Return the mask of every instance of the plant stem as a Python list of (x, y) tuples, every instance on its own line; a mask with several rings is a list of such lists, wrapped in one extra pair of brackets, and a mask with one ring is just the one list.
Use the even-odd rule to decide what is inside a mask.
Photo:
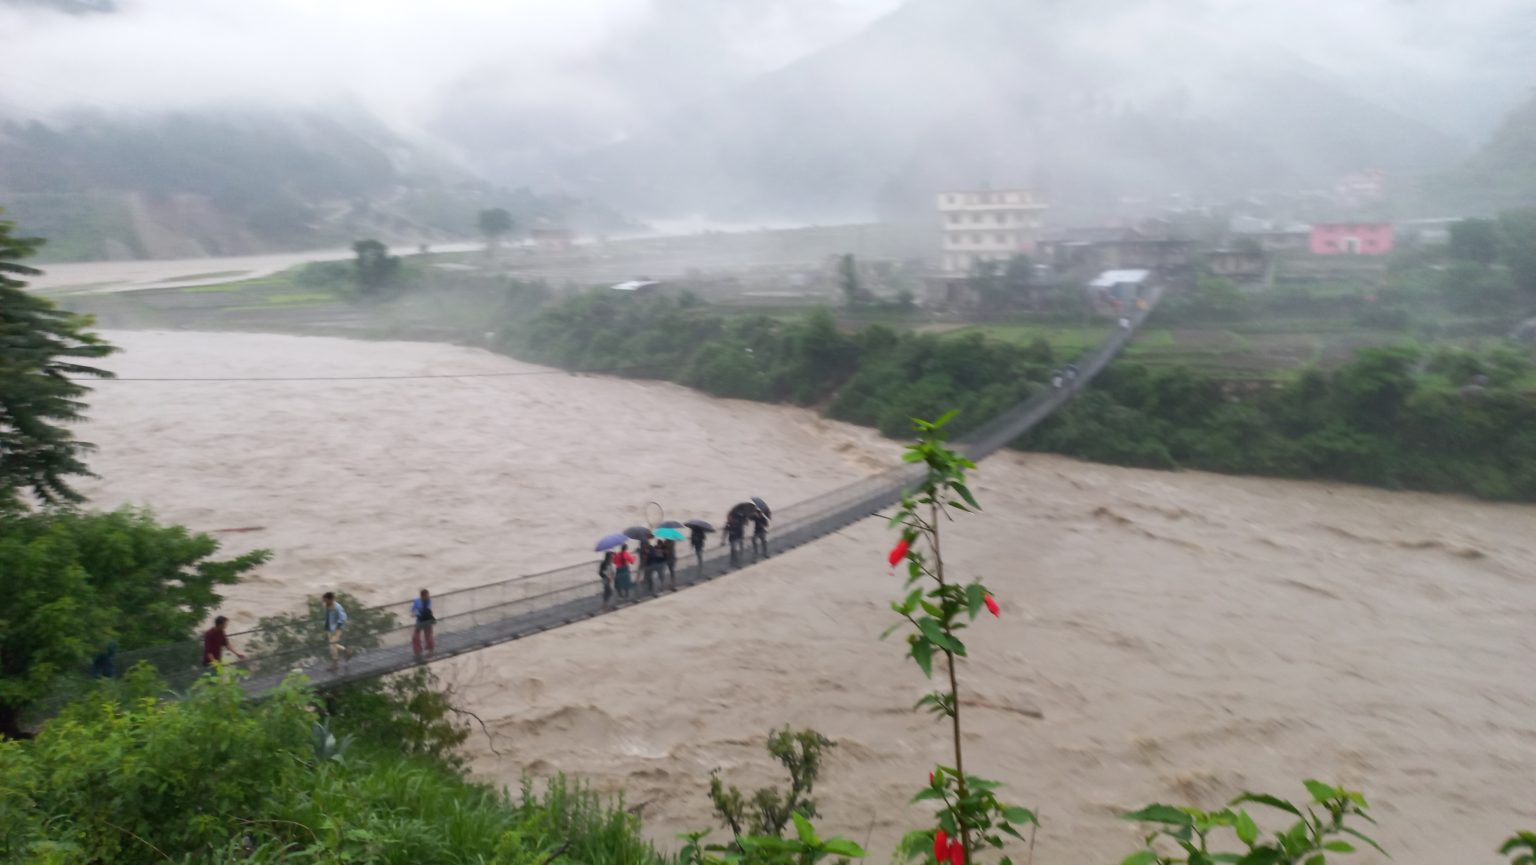
[[(952, 651), (946, 648), (945, 653), (947, 661), (951, 703), (952, 734), (959, 800), (964, 801), (967, 794), (963, 760), (961, 722), (955, 659)], [(941, 589), (945, 586), (944, 571), (940, 545), (940, 532), (938, 522), (938, 504), (935, 500), (930, 504), (932, 516), (930, 527), (935, 565), (935, 577)], [(963, 862), (969, 865), (969, 826), (957, 819), (963, 855)], [(946, 634), (952, 634), (946, 621)]]

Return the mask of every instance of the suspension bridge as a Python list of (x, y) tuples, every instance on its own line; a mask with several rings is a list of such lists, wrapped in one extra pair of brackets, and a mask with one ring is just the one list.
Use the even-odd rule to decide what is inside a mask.
[[(329, 651), (318, 621), (261, 628), (230, 635), (248, 654), (239, 665), (251, 672), (241, 683), (253, 698), (269, 692), (294, 672), (304, 672), (318, 687), (382, 676), (532, 635), (662, 598), (671, 592), (645, 593), (637, 583), (635, 597), (611, 607), (605, 607), (594, 561), (434, 595), (434, 609), (452, 612), (435, 620), (435, 650), (424, 659), (413, 652), (410, 600), (350, 612), (345, 642), (355, 655), (332, 672)], [(771, 543), (775, 554), (814, 542), (895, 504), (922, 475), (922, 466), (903, 464), (819, 496), (775, 511)], [(1099, 345), (1076, 360), (1077, 374), (1056, 386), (1046, 385), (1030, 398), (952, 443), (972, 460), (979, 461), (1019, 438), (1083, 391), (1134, 336), (1158, 302), (1162, 292), (1155, 288), (1146, 298), (1145, 308), (1133, 311)], [(123, 653), (116, 660), (121, 670), (144, 660), (157, 668), (173, 690), (186, 689), (202, 672), (200, 639)], [(716, 547), (697, 559), (679, 557), (674, 590), (680, 591), (735, 572), (727, 551)]]

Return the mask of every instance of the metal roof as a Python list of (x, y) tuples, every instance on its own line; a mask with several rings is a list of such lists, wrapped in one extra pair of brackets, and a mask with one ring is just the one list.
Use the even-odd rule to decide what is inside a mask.
[(1150, 276), (1150, 271), (1142, 269), (1128, 269), (1124, 270), (1111, 270), (1103, 272), (1089, 284), (1093, 288), (1108, 288), (1122, 284), (1138, 284), (1143, 282)]

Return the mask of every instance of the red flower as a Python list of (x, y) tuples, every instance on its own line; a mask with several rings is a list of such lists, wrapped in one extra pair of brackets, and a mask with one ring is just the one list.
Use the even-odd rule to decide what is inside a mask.
[(888, 561), (892, 568), (905, 557), (910, 546), (909, 541), (904, 537), (892, 548), (888, 556)]
[(963, 846), (959, 840), (951, 840), (949, 843), (949, 862), (953, 865), (965, 865), (965, 852)]
[(935, 786), (935, 774), (930, 771), (929, 776), (930, 787)]
[(988, 593), (984, 598), (984, 602), (988, 610), (996, 617), (1000, 618), (1000, 607), (997, 601)]
[(934, 856), (937, 862), (942, 865), (948, 861), (948, 841), (946, 833), (943, 829), (938, 829), (935, 834), (934, 839)]

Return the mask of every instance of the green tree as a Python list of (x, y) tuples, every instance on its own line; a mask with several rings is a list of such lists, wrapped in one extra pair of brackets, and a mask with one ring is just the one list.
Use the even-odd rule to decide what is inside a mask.
[(125, 509), (116, 512), (87, 514), (68, 512), (26, 514), (0, 521), (0, 572), (5, 575), (7, 602), (0, 606), (0, 736), (19, 736), (24, 710), (84, 676), (88, 660), (111, 643), (128, 650), (193, 638), (200, 622), (221, 602), (217, 587), (236, 583), (240, 575), (265, 561), (269, 554), (262, 550), (225, 560), (213, 559), (219, 544), (207, 535), (191, 534), (184, 527), (158, 525), (148, 512)]
[(485, 239), (488, 251), (499, 245), (503, 238), (512, 232), (515, 224), (509, 212), (502, 208), (491, 208), (482, 210), (478, 213), (477, 222), (478, 228)]
[(1465, 219), (1450, 226), (1448, 253), (1454, 259), (1485, 265), (1492, 265), (1499, 257), (1502, 234), (1499, 223), (1490, 219)]
[(372, 239), (366, 239), (355, 242), (352, 247), (355, 254), (354, 265), (354, 274), (360, 290), (364, 295), (379, 295), (396, 283), (399, 273), (400, 259), (389, 254), (388, 247), (379, 241)]
[(1529, 294), (1536, 294), (1536, 208), (1522, 209), (1500, 213), (1499, 220), (1504, 236), (1503, 258), (1520, 289)]
[(849, 253), (837, 257), (837, 282), (846, 302), (850, 306), (857, 305), (867, 299), (867, 293), (862, 284), (857, 262), (853, 254)]
[(26, 491), (45, 504), (72, 503), (82, 500), (66, 481), (69, 476), (91, 475), (81, 458), (92, 446), (75, 439), (67, 425), (81, 420), (84, 404), (80, 399), (89, 390), (74, 380), (81, 376), (111, 377), (110, 373), (78, 362), (107, 356), (116, 349), (86, 329), (91, 320), (61, 311), (48, 300), (26, 292), (21, 277), (37, 275), (39, 271), (18, 262), (34, 253), (43, 240), (13, 236), (12, 222), (0, 220), (0, 512), (17, 509)]

